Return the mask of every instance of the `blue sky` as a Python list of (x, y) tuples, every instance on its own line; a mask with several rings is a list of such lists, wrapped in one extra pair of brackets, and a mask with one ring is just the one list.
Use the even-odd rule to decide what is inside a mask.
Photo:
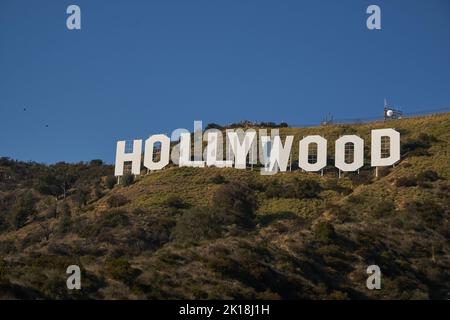
[[(144, 137), (157, 133), (170, 134), (173, 129), (181, 127), (192, 129), (194, 119), (225, 124), (245, 119), (263, 121), (285, 121), (291, 124), (316, 123), (328, 112), (339, 118), (363, 118), (379, 115), (382, 110), (384, 97), (407, 112), (450, 106), (450, 0), (393, 0), (385, 1), (331, 0), (289, 1), (239, 0), (130, 1), (42, 0), (36, 1), (0, 0), (0, 155), (19, 159), (50, 163), (60, 161), (77, 162), (98, 158), (113, 163), (116, 141)], [(82, 13), (82, 31), (69, 31), (66, 27), (66, 7), (71, 4), (80, 5)], [(382, 30), (370, 31), (366, 28), (366, 8), (371, 4), (380, 5), (382, 12)]]

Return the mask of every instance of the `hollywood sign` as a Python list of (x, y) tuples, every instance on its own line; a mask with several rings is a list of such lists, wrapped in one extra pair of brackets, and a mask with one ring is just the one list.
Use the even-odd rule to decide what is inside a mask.
[[(285, 172), (288, 166), (294, 139), (292, 135), (286, 136), (283, 142), (277, 129), (272, 129), (269, 136), (266, 129), (259, 129), (259, 140), (255, 129), (249, 129), (245, 131), (241, 129), (228, 129), (223, 132), (217, 129), (197, 130), (192, 134), (184, 129), (177, 129), (172, 135), (172, 141), (167, 135), (161, 134), (151, 135), (143, 144), (143, 140), (133, 140), (133, 148), (131, 152), (126, 152), (126, 141), (117, 141), (115, 168), (115, 176), (123, 176), (125, 163), (131, 163), (131, 173), (138, 176), (141, 172), (141, 164), (150, 171), (162, 170), (171, 162), (181, 167), (217, 167), (221, 168), (232, 167), (239, 169), (246, 169), (248, 164), (253, 165), (262, 164), (261, 174), (273, 174), (280, 171)], [(400, 160), (400, 133), (394, 129), (393, 128), (371, 130), (371, 167), (391, 166)], [(364, 165), (364, 140), (356, 135), (344, 135), (335, 141), (335, 167), (341, 171), (348, 172), (356, 171)], [(319, 135), (304, 136), (299, 142), (298, 166), (303, 170), (309, 172), (321, 171), (327, 164), (327, 140)], [(346, 147), (349, 143), (352, 147), (352, 161), (348, 162), (346, 155)], [(315, 144), (316, 150), (314, 157), (316, 161), (311, 161), (309, 152), (311, 144)], [(381, 142), (384, 136), (389, 143), (387, 147)], [(224, 137), (226, 147), (225, 158), (223, 154)], [(206, 147), (203, 151), (203, 142), (206, 142)], [(145, 149), (142, 157), (143, 145)], [(192, 145), (192, 135), (194, 140)]]

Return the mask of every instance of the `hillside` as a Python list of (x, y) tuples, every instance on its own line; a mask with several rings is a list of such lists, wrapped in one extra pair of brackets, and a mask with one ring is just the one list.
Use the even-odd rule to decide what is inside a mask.
[[(298, 154), (298, 139), (310, 134), (320, 134), (329, 140), (329, 165), (323, 175), (296, 170), (271, 176), (263, 176), (256, 170), (169, 167), (161, 171), (138, 177), (135, 182), (124, 179), (124, 185), (114, 185), (113, 168), (96, 159), (90, 163), (45, 165), (13, 161), (2, 157), (0, 163), (0, 298), (48, 299), (281, 299), (450, 299), (450, 113), (424, 117), (356, 125), (332, 125), (310, 128), (280, 128), (281, 135), (294, 134), (293, 154)], [(337, 169), (332, 166), (333, 142), (342, 134), (358, 134), (365, 140), (365, 161), (369, 159), (370, 129), (392, 127), (401, 132), (402, 160), (395, 167), (382, 169), (378, 178), (374, 177), (374, 169), (367, 165), (359, 173), (347, 173), (338, 180)], [(82, 268), (82, 291), (66, 290), (66, 267), (74, 264)], [(369, 291), (366, 287), (366, 267), (373, 264), (380, 266), (382, 273), (382, 290)]]

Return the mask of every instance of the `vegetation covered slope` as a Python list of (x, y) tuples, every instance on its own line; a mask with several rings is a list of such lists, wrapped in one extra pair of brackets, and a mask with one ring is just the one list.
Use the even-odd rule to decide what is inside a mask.
[[(321, 134), (329, 140), (329, 165), (322, 176), (297, 170), (265, 177), (256, 170), (172, 167), (140, 177), (135, 181), (126, 177), (122, 186), (115, 185), (111, 167), (97, 160), (89, 163), (44, 165), (18, 162), (3, 157), (0, 162), (0, 298), (54, 299), (118, 299), (226, 299), (230, 298), (263, 299), (448, 299), (450, 295), (450, 213), (449, 170), (450, 114), (358, 125), (340, 125), (311, 128), (280, 128), (281, 135), (292, 134), (296, 136), (293, 154), (297, 154), (299, 138), (311, 134)], [(333, 163), (333, 141), (342, 134), (357, 134), (364, 138), (367, 149), (371, 128), (394, 127), (402, 133), (402, 161), (394, 167), (381, 170), (378, 178), (374, 178), (374, 169), (367, 165), (358, 173), (348, 173), (338, 179)], [(69, 291), (66, 287), (66, 267), (74, 264), (82, 267), (82, 290)], [(377, 264), (382, 271), (382, 290), (366, 289), (367, 266)], [(370, 150), (366, 149), (366, 162), (370, 159)]]

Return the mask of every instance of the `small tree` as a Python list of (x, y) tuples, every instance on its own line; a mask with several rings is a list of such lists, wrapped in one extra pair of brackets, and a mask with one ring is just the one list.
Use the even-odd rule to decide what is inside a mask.
[(210, 208), (192, 208), (187, 211), (179, 218), (175, 227), (172, 233), (172, 237), (178, 242), (182, 243), (186, 243), (218, 238), (221, 233), (222, 227), (218, 219)]
[(85, 187), (86, 186), (82, 186), (78, 188), (75, 194), (75, 200), (79, 208), (81, 208), (85, 206), (89, 200), (90, 198), (90, 192), (89, 188)]
[(102, 189), (100, 185), (98, 184), (96, 184), (94, 188), (94, 194), (96, 199), (100, 199), (104, 194)]
[(214, 175), (211, 179), (211, 182), (215, 184), (223, 184), (227, 181), (226, 180), (224, 176), (220, 174), (218, 174)]
[(384, 199), (384, 200), (377, 204), (377, 206), (373, 209), (372, 213), (375, 218), (380, 218), (387, 217), (395, 213), (395, 205), (393, 201), (391, 200)]
[(106, 187), (109, 189), (113, 189), (117, 182), (117, 178), (114, 176), (107, 176), (105, 180)]
[(40, 226), (43, 233), (43, 235), (46, 241), (48, 241), (53, 231), (53, 227), (52, 229), (48, 224), (44, 223), (39, 223), (39, 227)]
[(284, 190), (285, 190), (278, 180), (272, 180), (266, 187), (265, 193), (266, 197), (271, 198), (280, 198), (282, 195)]
[(128, 186), (134, 183), (134, 175), (130, 174), (125, 174), (121, 177), (120, 181), (122, 186)]
[(49, 205), (48, 212), (49, 216), (53, 218), (57, 218), (58, 214), (58, 212), (57, 203), (55, 202), (56, 203), (52, 203)]
[(309, 179), (305, 179), (307, 180), (301, 180), (297, 181), (296, 190), (296, 194), (297, 198), (316, 198), (322, 190), (320, 183), (315, 180)]
[(106, 273), (114, 279), (122, 282), (128, 285), (131, 285), (139, 274), (140, 270), (133, 268), (129, 262), (125, 259), (121, 258), (117, 259), (112, 258), (108, 258), (105, 263), (105, 268)]
[(432, 170), (425, 170), (427, 171), (420, 172), (417, 176), (417, 181), (419, 185), (422, 184), (429, 182), (433, 182), (439, 180), (439, 176), (438, 173)]
[(318, 222), (314, 229), (314, 234), (317, 240), (321, 242), (327, 243), (331, 241), (336, 238), (336, 235), (335, 230), (332, 224), (328, 222)]
[(103, 164), (103, 160), (99, 159), (93, 159), (95, 160), (91, 160), (89, 164), (91, 166), (102, 166)]
[(404, 176), (406, 177), (401, 177), (396, 180), (396, 186), (399, 187), (412, 187), (417, 185), (417, 181), (414, 177), (408, 176)]
[(220, 186), (213, 197), (213, 204), (215, 208), (221, 209), (229, 215), (232, 220), (232, 222), (239, 226), (246, 227), (253, 227), (254, 223), (255, 213), (257, 206), (256, 199), (254, 191), (245, 184), (241, 183), (236, 183), (232, 184), (228, 184)]
[(31, 214), (35, 213), (35, 204), (36, 200), (33, 194), (29, 191), (19, 196), (16, 202), (13, 206), (10, 213), (10, 224), (17, 230), (24, 226), (28, 218)]
[(71, 211), (69, 205), (65, 202), (64, 201), (61, 211), (62, 211), (61, 216), (59, 220), (58, 227), (58, 233), (63, 234), (69, 232), (72, 220), (71, 217)]
[(421, 218), (422, 224), (429, 228), (436, 229), (442, 224), (444, 216), (444, 210), (439, 204), (434, 201), (430, 199), (425, 199), (418, 201), (411, 201), (406, 204), (405, 209), (408, 215), (415, 218)]
[(166, 199), (165, 204), (169, 207), (177, 209), (181, 209), (188, 208), (189, 206), (182, 198), (176, 195), (171, 195)]
[(107, 203), (110, 208), (117, 208), (122, 206), (128, 203), (128, 199), (124, 196), (119, 194), (117, 195), (112, 194), (107, 200)]

